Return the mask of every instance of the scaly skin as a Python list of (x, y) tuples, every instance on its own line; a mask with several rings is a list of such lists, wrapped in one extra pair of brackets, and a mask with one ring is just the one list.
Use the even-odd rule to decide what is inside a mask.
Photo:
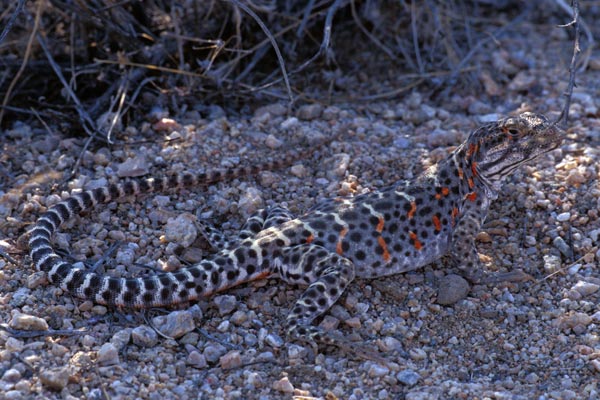
[(244, 169), (195, 175), (189, 173), (163, 178), (140, 179), (76, 194), (53, 206), (40, 217), (31, 231), (30, 254), (36, 268), (46, 272), (50, 281), (75, 296), (102, 304), (138, 308), (165, 306), (192, 301), (249, 281), (275, 275), (287, 282), (308, 286), (289, 314), (287, 320), (289, 333), (293, 336), (331, 344), (340, 343), (312, 325), (312, 321), (331, 307), (355, 277), (372, 278), (387, 276), (417, 269), (447, 254), (470, 275), (477, 271), (479, 263), (474, 241), (492, 200), (496, 198), (502, 180), (519, 166), (555, 148), (561, 143), (564, 133), (540, 115), (525, 113), (518, 117), (511, 117), (480, 127), (448, 157), (411, 182), (401, 181), (379, 191), (350, 198), (338, 198), (321, 203), (297, 219), (280, 207), (262, 211), (250, 218), (238, 237), (228, 241), (214, 229), (206, 228), (205, 235), (219, 251), (195, 265), (177, 271), (141, 278), (114, 278), (77, 268), (57, 255), (50, 241), (51, 235), (68, 219), (94, 206), (125, 196), (188, 186), (202, 185), (256, 171)]

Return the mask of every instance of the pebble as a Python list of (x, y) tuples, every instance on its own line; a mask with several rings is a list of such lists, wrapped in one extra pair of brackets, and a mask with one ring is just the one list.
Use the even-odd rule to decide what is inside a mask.
[(208, 366), (205, 356), (198, 351), (196, 350), (192, 350), (188, 355), (186, 359), (186, 364), (187, 364), (199, 369), (204, 368)]
[(265, 338), (265, 343), (270, 346), (274, 348), (278, 348), (283, 346), (285, 343), (283, 339), (279, 336), (278, 335), (273, 333), (269, 333)]
[(235, 296), (231, 295), (220, 295), (213, 298), (213, 303), (217, 306), (220, 317), (226, 315), (234, 311), (237, 307), (237, 301)]
[(116, 349), (120, 351), (124, 349), (127, 345), (131, 339), (131, 333), (132, 329), (130, 328), (125, 328), (120, 330), (119, 330), (110, 338), (110, 342), (115, 345)]
[(290, 167), (290, 173), (295, 176), (299, 178), (303, 178), (307, 176), (307, 169), (301, 164), (297, 164)]
[(292, 385), (287, 377), (283, 377), (283, 378), (279, 380), (274, 382), (272, 386), (274, 390), (284, 393), (288, 393), (289, 394), (294, 392), (294, 386)]
[(316, 104), (308, 104), (300, 106), (297, 112), (297, 117), (302, 120), (313, 120), (319, 117), (323, 111), (323, 107), (319, 104), (315, 103)]
[(157, 316), (152, 319), (153, 326), (164, 335), (175, 339), (181, 337), (196, 328), (193, 316), (188, 310), (184, 310), (180, 311), (174, 311), (165, 316)]
[(399, 382), (406, 386), (411, 387), (417, 384), (420, 378), (420, 375), (414, 371), (410, 369), (400, 371), (396, 376)]
[[(129, 177), (136, 177), (145, 175), (149, 173), (149, 164), (144, 156), (137, 156), (139, 157), (125, 159), (126, 161), (118, 165), (117, 170), (117, 174), (120, 178)], [(142, 154), (144, 152), (139, 152)]]
[(283, 141), (279, 139), (272, 134), (270, 134), (266, 137), (265, 141), (265, 145), (269, 148), (272, 149), (276, 149), (281, 147), (283, 145)]
[(158, 335), (155, 330), (146, 325), (141, 325), (131, 330), (131, 337), (132, 343), (138, 346), (143, 347), (151, 347), (155, 346), (158, 342)]
[(373, 363), (372, 362), (368, 370), (368, 376), (373, 377), (382, 377), (388, 375), (390, 371), (389, 368), (386, 367), (379, 364)]
[(100, 348), (97, 353), (97, 362), (102, 365), (106, 366), (107, 365), (114, 365), (120, 363), (118, 351), (114, 344), (110, 343), (104, 343)]
[(59, 391), (63, 389), (67, 386), (69, 379), (69, 372), (68, 367), (63, 367), (61, 368), (45, 369), (40, 372), (39, 376), (42, 384), (50, 389), (54, 390)]
[(264, 201), (262, 196), (262, 192), (258, 189), (254, 187), (248, 187), (242, 194), (242, 195), (238, 201), (238, 207), (243, 216), (246, 218), (255, 213), (260, 209), (264, 207)]
[(600, 287), (600, 285), (595, 284), (593, 283), (582, 281), (578, 281), (571, 289), (576, 291), (583, 296), (587, 296), (592, 294), (596, 292)]
[(221, 368), (226, 369), (231, 369), (240, 367), (242, 364), (242, 360), (241, 355), (239, 350), (233, 350), (220, 357), (219, 362)]
[(440, 279), (439, 284), (439, 288), (437, 300), (437, 303), (443, 305), (451, 305), (465, 298), (468, 294), (470, 290), (470, 287), (467, 281), (461, 276), (454, 274), (448, 274)]
[(220, 358), (222, 356), (227, 352), (227, 349), (221, 344), (216, 343), (206, 346), (202, 354), (206, 359), (206, 361), (212, 364), (217, 362)]
[(19, 330), (36, 331), (45, 331), (49, 329), (48, 323), (44, 319), (37, 317), (21, 313), (17, 313), (13, 315), (8, 327)]
[(188, 247), (196, 240), (198, 233), (196, 226), (197, 220), (196, 216), (190, 213), (183, 213), (174, 218), (169, 219), (165, 228), (165, 232), (164, 234), (166, 241), (180, 245), (184, 247)]
[(508, 89), (512, 91), (524, 92), (532, 88), (537, 82), (537, 77), (534, 75), (526, 71), (521, 71), (517, 73), (517, 74), (509, 84)]
[(569, 212), (565, 212), (557, 215), (556, 220), (560, 222), (565, 222), (570, 220), (571, 215)]
[(19, 370), (12, 368), (6, 370), (2, 376), (2, 380), (6, 382), (16, 383), (20, 380), (22, 375), (21, 374)]
[(561, 266), (561, 258), (555, 255), (544, 255), (543, 257), (544, 265), (544, 269), (546, 273), (550, 274), (560, 270)]
[(402, 350), (403, 346), (401, 341), (393, 337), (388, 336), (383, 339), (384, 340), (378, 341), (378, 346), (381, 351), (385, 352), (389, 352), (397, 350)]
[(569, 246), (564, 240), (562, 237), (558, 236), (554, 238), (553, 243), (553, 244), (564, 256), (569, 257), (571, 256), (571, 250)]

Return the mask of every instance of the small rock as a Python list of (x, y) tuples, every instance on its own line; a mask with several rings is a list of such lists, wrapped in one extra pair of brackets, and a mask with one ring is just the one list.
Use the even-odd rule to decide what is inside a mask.
[(181, 129), (181, 125), (174, 120), (170, 118), (169, 118), (164, 117), (152, 125), (153, 129), (157, 132), (171, 132), (175, 130), (179, 130)]
[(234, 295), (221, 295), (214, 297), (213, 302), (217, 306), (220, 317), (228, 314), (235, 310), (237, 306), (237, 301)]
[(564, 240), (562, 237), (558, 236), (553, 240), (553, 245), (564, 255), (567, 257), (571, 257), (571, 250), (569, 246)]
[(97, 353), (97, 360), (99, 364), (105, 365), (110, 365), (119, 364), (119, 358), (118, 351), (114, 344), (110, 343), (105, 343), (100, 348)]
[(560, 222), (564, 222), (569, 221), (569, 220), (571, 216), (569, 212), (563, 212), (565, 213), (558, 214), (556, 218), (556, 220)]
[(413, 386), (417, 384), (420, 378), (420, 375), (414, 371), (410, 369), (400, 371), (396, 376), (399, 382), (400, 382), (406, 386), (412, 387)]
[(409, 351), (409, 354), (410, 358), (416, 361), (421, 361), (427, 358), (427, 354), (423, 349), (419, 348), (414, 348)]
[(18, 369), (11, 368), (6, 370), (2, 376), (2, 380), (6, 382), (16, 383), (17, 382), (21, 379), (21, 374)]
[(42, 271), (37, 271), (32, 274), (28, 275), (27, 280), (27, 288), (32, 289), (34, 289), (41, 285), (42, 285), (48, 282), (46, 273)]
[(454, 274), (449, 274), (440, 279), (437, 303), (443, 305), (451, 305), (465, 298), (470, 291), (470, 287), (467, 281), (461, 276)]
[(197, 221), (196, 217), (190, 213), (183, 213), (174, 218), (169, 219), (165, 228), (165, 238), (168, 242), (175, 243), (184, 247), (188, 247), (196, 240), (198, 233), (197, 229), (195, 225)]
[(313, 120), (317, 118), (321, 115), (323, 108), (320, 104), (308, 104), (300, 107), (297, 112), (297, 118), (304, 120)]
[(359, 318), (357, 317), (353, 317), (345, 320), (344, 321), (345, 324), (352, 328), (353, 328), (357, 329), (361, 327), (361, 322)]
[(67, 367), (63, 367), (61, 368), (57, 368), (45, 370), (41, 371), (39, 376), (42, 384), (50, 389), (59, 391), (66, 387), (68, 383), (69, 377), (69, 372)]
[(280, 128), (284, 130), (286, 130), (294, 127), (298, 125), (300, 123), (299, 122), (298, 118), (294, 117), (289, 117), (280, 124)]
[(242, 365), (242, 361), (240, 351), (236, 350), (233, 350), (220, 357), (219, 362), (221, 368), (225, 369), (229, 369), (236, 368)]
[(517, 73), (517, 74), (509, 84), (508, 86), (509, 90), (514, 91), (523, 92), (528, 90), (532, 88), (536, 84), (538, 80), (536, 76), (525, 71), (521, 71)]
[(174, 311), (165, 316), (160, 316), (153, 318), (152, 322), (154, 327), (163, 334), (172, 338), (178, 338), (195, 329), (195, 323), (192, 314), (187, 310), (180, 311)]
[(206, 346), (203, 352), (203, 355), (205, 358), (209, 363), (213, 363), (217, 362), (220, 358), (222, 356), (227, 352), (227, 350), (223, 345), (216, 343), (218, 344), (213, 344)]
[(386, 367), (379, 364), (374, 363), (373, 362), (369, 368), (368, 373), (369, 378), (370, 377), (380, 377), (387, 376), (389, 373), (389, 368)]
[(272, 386), (274, 390), (285, 393), (292, 393), (294, 392), (294, 388), (287, 377), (284, 377), (278, 381), (274, 382)]
[(500, 117), (500, 115), (496, 113), (491, 113), (489, 114), (481, 115), (477, 117), (478, 121), (481, 123), (488, 123), (497, 121)]
[(269, 134), (265, 140), (265, 144), (268, 148), (272, 149), (276, 149), (281, 147), (283, 145), (283, 141), (279, 139), (272, 134)]
[(264, 206), (264, 201), (262, 197), (262, 192), (254, 187), (249, 187), (244, 191), (242, 195), (238, 201), (238, 207), (240, 211), (244, 216), (248, 217), (256, 212)]
[(600, 359), (593, 359), (595, 360), (591, 360), (591, 364), (593, 368), (594, 368), (596, 372), (600, 373)]
[(561, 269), (561, 261), (559, 257), (555, 255), (545, 255), (543, 256), (544, 264), (544, 269), (546, 273), (553, 273)]
[(135, 328), (131, 330), (131, 338), (133, 343), (141, 347), (151, 347), (155, 346), (158, 342), (158, 336), (155, 330), (146, 325), (142, 325)]
[(491, 243), (492, 241), (490, 234), (484, 231), (480, 231), (476, 236), (476, 240), (479, 242), (484, 243)]
[(17, 313), (12, 318), (9, 324), (9, 327), (19, 330), (23, 330), (32, 331), (36, 330), (40, 331), (44, 331), (50, 329), (47, 323), (44, 319), (37, 317), (25, 314)]
[(265, 338), (265, 343), (270, 346), (276, 348), (282, 347), (285, 343), (283, 339), (279, 336), (273, 333), (269, 333)]
[(536, 373), (532, 372), (525, 377), (525, 381), (528, 383), (533, 384), (537, 383), (539, 381), (539, 377)]
[(343, 153), (339, 153), (341, 154), (336, 154), (333, 158), (333, 165), (331, 169), (327, 173), (328, 178), (333, 179), (344, 177), (349, 166), (350, 160), (350, 155)]
[(575, 312), (573, 313), (559, 318), (559, 327), (564, 330), (569, 329), (574, 329), (578, 326), (585, 327), (593, 322), (593, 320), (591, 316), (585, 313), (579, 312)]
[(4, 348), (10, 352), (13, 353), (18, 353), (22, 351), (24, 347), (24, 343), (20, 340), (13, 337), (9, 337), (4, 344)]
[(299, 178), (302, 178), (307, 176), (307, 169), (301, 164), (295, 164), (297, 165), (293, 165), (290, 169), (291, 174)]
[(587, 296), (596, 292), (600, 287), (600, 285), (595, 284), (593, 283), (582, 281), (578, 281), (572, 288), (572, 290), (574, 290), (578, 292), (583, 296)]
[(205, 356), (196, 350), (194, 350), (188, 354), (188, 356), (186, 360), (186, 363), (196, 368), (204, 368), (208, 365)]
[(149, 165), (144, 156), (140, 156), (133, 158), (129, 158), (124, 162), (118, 165), (117, 171), (117, 175), (122, 178), (125, 177), (133, 177), (142, 176), (148, 174), (149, 170)]
[(378, 341), (378, 346), (381, 351), (385, 352), (389, 352), (402, 349), (402, 343), (397, 339), (393, 337), (389, 336), (382, 339), (384, 340)]

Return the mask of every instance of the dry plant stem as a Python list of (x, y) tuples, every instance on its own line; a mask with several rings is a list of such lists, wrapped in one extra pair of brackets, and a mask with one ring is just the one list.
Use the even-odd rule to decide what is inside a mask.
[(421, 57), (420, 52), (418, 41), (417, 19), (418, 19), (416, 8), (416, 2), (412, 1), (411, 4), (411, 25), (413, 44), (416, 59), (419, 73), (423, 73), (424, 69)]
[(286, 70), (285, 63), (275, 39), (267, 27), (256, 13), (244, 4), (236, 0), (224, 0), (232, 3), (243, 10), (253, 18), (259, 25), (265, 34), (269, 39), (275, 52), (278, 59), (286, 87), (288, 93), (290, 105), (294, 104), (294, 99), (288, 77)]
[(42, 35), (36, 32), (36, 37), (40, 46), (44, 52), (54, 71), (72, 100), (75, 104), (75, 108), (81, 119), (81, 125), (88, 135), (95, 136), (96, 128), (94, 123), (74, 92), (73, 91), (64, 77), (60, 68), (52, 56), (51, 52), (50, 52)]
[[(29, 59), (31, 55), (31, 51), (34, 39), (38, 29), (43, 8), (44, 1), (40, 0), (38, 3), (33, 28), (27, 44), (23, 60), (19, 69), (10, 84), (5, 94), (0, 111), (0, 125), (1, 125), (3, 118), (5, 108), (10, 100), (12, 91), (19, 80), (22, 74), (25, 69)], [(15, 11), (15, 13), (13, 13), (13, 17), (17, 16)], [(3, 34), (7, 31), (6, 28)], [(11, 21), (9, 21), (10, 26)], [(3, 36), (0, 40), (3, 39)]]
[(356, 11), (354, 0), (350, 1), (352, 15), (355, 22), (361, 31), (379, 48), (394, 61), (397, 61), (398, 59), (394, 53), (382, 43), (366, 29), (362, 23), (361, 23)]
[[(470, 50), (460, 62), (453, 68), (452, 72), (449, 77), (439, 83), (438, 86), (441, 86), (445, 84), (449, 81), (451, 82), (455, 80), (458, 75), (470, 59), (486, 44), (490, 41), (495, 40), (503, 33), (511, 27), (521, 22), (525, 15), (528, 11), (522, 13), (511, 21), (511, 22), (497, 29), (497, 30), (490, 34), (490, 36), (480, 41), (474, 46)], [(449, 88), (445, 90), (451, 90)]]
[[(326, 53), (330, 43), (332, 28), (332, 22), (336, 11), (341, 7), (344, 0), (336, 0), (332, 6), (328, 9), (325, 22), (322, 41), (318, 51), (311, 57), (289, 73), (289, 75), (293, 75), (302, 71), (310, 64), (323, 54)], [(280, 82), (282, 78), (279, 78), (261, 86), (257, 90), (262, 90)], [(318, 14), (312, 14), (311, 18), (316, 15)], [(282, 33), (282, 31), (278, 32), (278, 35)]]
[(573, 25), (575, 36), (573, 46), (573, 53), (570, 65), (569, 66), (569, 80), (567, 89), (565, 93), (565, 103), (561, 113), (555, 123), (557, 125), (560, 121), (562, 129), (566, 129), (568, 124), (568, 116), (575, 80), (577, 69), (577, 61), (580, 50), (579, 41), (580, 33), (579, 26), (580, 28), (579, 11), (579, 4), (578, 0), (573, 0), (573, 5), (572, 9), (573, 13), (573, 20), (569, 23), (561, 27), (567, 27)]
[(14, 24), (17, 17), (21, 12), (23, 8), (25, 1), (23, 0), (19, 0), (14, 11), (11, 16), (8, 22), (3, 30), (0, 34), (0, 43), (4, 40), (6, 36), (11, 29)]
[[(592, 33), (588, 25), (582, 18), (578, 18), (578, 22), (585, 35), (588, 42), (588, 45), (584, 53), (584, 57), (581, 62), (580, 69), (582, 71), (586, 70), (593, 49), (595, 44), (594, 38)], [(574, 9), (565, 2), (565, 0), (554, 0), (557, 5), (566, 12), (570, 14), (574, 14)], [(573, 3), (577, 3), (577, 11), (579, 15), (579, 6), (578, 1)]]

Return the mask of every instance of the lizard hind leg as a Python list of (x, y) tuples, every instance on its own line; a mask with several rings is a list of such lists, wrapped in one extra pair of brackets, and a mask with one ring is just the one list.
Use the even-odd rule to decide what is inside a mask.
[(285, 282), (295, 284), (308, 285), (308, 287), (296, 302), (287, 318), (287, 326), (288, 334), (292, 337), (318, 343), (338, 345), (339, 341), (328, 334), (318, 327), (312, 325), (314, 319), (326, 312), (339, 298), (355, 275), (355, 266), (350, 260), (319, 246), (310, 244), (304, 244), (289, 248), (282, 253), (280, 260), (275, 270)]
[(214, 251), (219, 251), (223, 249), (232, 249), (245, 239), (252, 238), (264, 229), (281, 224), (295, 218), (291, 212), (285, 208), (280, 206), (276, 206), (258, 210), (247, 219), (239, 232), (233, 238), (229, 237), (219, 230), (206, 222), (197, 222), (198, 231), (210, 249)]

